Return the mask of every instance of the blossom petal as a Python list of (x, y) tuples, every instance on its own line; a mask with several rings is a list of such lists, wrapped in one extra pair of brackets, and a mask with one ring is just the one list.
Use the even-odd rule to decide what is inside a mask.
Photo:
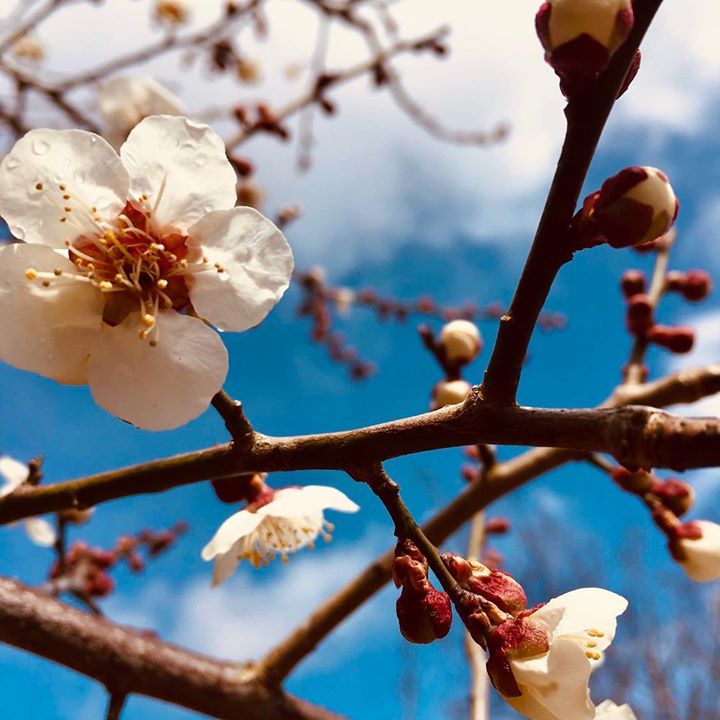
[(342, 492), (332, 487), (324, 486), (308, 486), (300, 488), (287, 488), (276, 492), (272, 502), (258, 509), (258, 514), (289, 517), (322, 514), (323, 510), (330, 509), (348, 513), (353, 513), (359, 511), (359, 506), (353, 502)]
[(632, 708), (627, 704), (618, 706), (611, 700), (605, 700), (596, 707), (596, 720), (625, 720), (637, 720)]
[(246, 510), (242, 510), (230, 516), (222, 523), (211, 540), (202, 550), (201, 557), (206, 561), (228, 552), (236, 542), (255, 530), (264, 518), (258, 514)]
[(218, 586), (235, 573), (241, 561), (242, 547), (242, 541), (240, 540), (234, 544), (230, 550), (222, 554), (217, 555), (213, 566), (212, 585), (214, 587)]
[[(531, 694), (542, 706), (560, 720), (593, 720), (595, 712), (589, 698), (588, 685), (592, 667), (582, 647), (574, 640), (558, 638), (552, 642), (549, 652), (540, 657), (523, 660), (511, 659), (510, 663), (513, 674), (522, 690)], [(505, 698), (510, 702), (511, 698)]]
[(16, 243), (0, 248), (0, 359), (13, 366), (55, 379), (66, 384), (84, 384), (86, 380), (86, 367), (88, 355), (101, 330), (103, 302), (102, 293), (91, 284), (65, 277), (51, 280), (49, 287), (45, 288), (39, 282), (27, 280), (26, 272), (29, 268), (52, 274), (56, 268), (71, 276), (76, 274), (75, 264), (47, 246)]
[(138, 77), (116, 76), (103, 82), (99, 88), (98, 100), (100, 113), (113, 132), (123, 135), (123, 141), (129, 131), (144, 118), (151, 115), (178, 115), (183, 113), (182, 102), (172, 93), (151, 77)]
[(120, 151), (121, 158), (131, 177), (131, 194), (136, 198), (146, 195), (148, 207), (153, 209), (153, 227), (159, 233), (171, 228), (184, 234), (191, 225), (210, 212), (232, 208), (236, 200), (236, 175), (227, 158), (223, 141), (209, 126), (180, 117), (156, 115), (144, 119), (132, 130)]
[(25, 530), (27, 535), (33, 543), (43, 547), (50, 547), (54, 545), (57, 537), (56, 532), (52, 525), (45, 519), (37, 517), (29, 517), (24, 522)]
[(581, 636), (588, 630), (597, 630), (597, 636), (593, 638), (598, 644), (598, 649), (604, 649), (612, 642), (616, 631), (616, 617), (626, 610), (628, 603), (626, 599), (615, 593), (599, 588), (580, 588), (553, 599), (533, 614), (533, 619), (545, 619), (558, 608), (565, 609), (553, 632), (553, 637), (570, 636)]
[(18, 239), (59, 248), (63, 247), (66, 239), (72, 240), (98, 226), (92, 216), (98, 216), (106, 220), (114, 218), (126, 204), (129, 184), (128, 174), (115, 151), (107, 141), (95, 134), (80, 130), (34, 129), (24, 135), (0, 164), (0, 212), (9, 225), (11, 231)]
[(158, 335), (156, 347), (139, 337), (140, 321), (139, 313), (131, 313), (121, 324), (111, 328), (106, 325), (88, 363), (88, 381), (94, 398), (99, 405), (113, 414), (141, 428), (152, 430), (174, 429), (197, 417), (207, 408), (214, 394), (218, 392), (227, 374), (228, 358), (224, 344), (217, 334), (199, 319), (177, 313), (173, 310), (162, 310), (156, 317)]
[(684, 539), (679, 542), (685, 557), (680, 563), (687, 575), (693, 580), (700, 582), (712, 581), (720, 578), (720, 525), (706, 520), (693, 521), (693, 525), (698, 525), (702, 531), (702, 537), (698, 539)]
[[(196, 311), (220, 330), (243, 331), (260, 323), (280, 299), (289, 285), (293, 268), (292, 252), (283, 234), (278, 228), (255, 209), (248, 207), (238, 207), (231, 210), (210, 213), (191, 228), (188, 243), (191, 261), (200, 262), (204, 256), (209, 262), (210, 270), (189, 276), (188, 283), (192, 302)], [(217, 264), (222, 268), (222, 273), (215, 270)]]
[(527, 688), (521, 688), (523, 691), (521, 696), (512, 697), (502, 696), (505, 701), (514, 709), (523, 716), (532, 720), (564, 720), (564, 718), (560, 718), (555, 714), (550, 711), (537, 699), (535, 695), (528, 691)]
[(29, 467), (25, 464), (7, 455), (0, 455), (0, 475), (5, 483), (0, 488), (0, 498), (4, 497), (10, 494), (28, 479), (29, 473)]

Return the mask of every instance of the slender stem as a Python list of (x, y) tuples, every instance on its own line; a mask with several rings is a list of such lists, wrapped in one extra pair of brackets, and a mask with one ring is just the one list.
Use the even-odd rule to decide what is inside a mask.
[(533, 243), (508, 312), (501, 319), (496, 342), (485, 376), (482, 391), (485, 398), (494, 402), (511, 403), (515, 401), (522, 368), (534, 327), (558, 271), (572, 256), (568, 232), (581, 190), (602, 132), (638, 47), (662, 0), (638, 0), (634, 3), (635, 24), (629, 37), (617, 52), (593, 89), (579, 99), (570, 102), (566, 108), (567, 130), (559, 161)]
[(124, 707), (127, 695), (122, 693), (110, 693), (108, 700), (108, 706), (106, 714), (106, 720), (120, 720), (123, 707)]

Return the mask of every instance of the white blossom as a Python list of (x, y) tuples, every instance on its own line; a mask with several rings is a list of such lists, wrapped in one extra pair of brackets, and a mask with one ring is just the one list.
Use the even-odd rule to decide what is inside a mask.
[(612, 700), (605, 700), (596, 707), (595, 720), (637, 720), (632, 708), (627, 704), (617, 706)]
[(308, 486), (300, 488), (293, 487), (275, 491), (271, 501), (256, 509), (251, 507), (240, 511), (231, 516), (221, 525), (212, 539), (203, 549), (201, 555), (204, 560), (215, 560), (212, 583), (217, 586), (234, 573), (241, 560), (248, 559), (256, 567), (266, 564), (278, 555), (285, 561), (288, 555), (304, 547), (312, 547), (319, 535), (330, 540), (329, 532), (334, 528), (324, 520), (323, 512), (329, 509), (353, 514), (360, 508), (336, 488), (324, 486)]
[(684, 538), (677, 541), (678, 548), (682, 556), (677, 560), (688, 576), (693, 580), (702, 582), (715, 580), (720, 578), (720, 525), (706, 520), (692, 521), (692, 525), (699, 527), (702, 533), (701, 537), (696, 539)]
[[(10, 495), (28, 479), (30, 472), (29, 466), (7, 455), (0, 455), (0, 480), (2, 484), (0, 488), (0, 498)], [(46, 547), (52, 546), (56, 540), (56, 534), (51, 524), (43, 518), (31, 517), (24, 521), (26, 533), (35, 544)]]
[(530, 615), (528, 619), (542, 625), (547, 631), (549, 639), (549, 650), (541, 655), (524, 658), (510, 658), (511, 671), (522, 693), (519, 697), (503, 697), (513, 708), (531, 720), (592, 720), (595, 716), (595, 708), (590, 699), (588, 685), (591, 672), (603, 659), (603, 652), (612, 642), (616, 629), (616, 617), (625, 611), (628, 602), (617, 594), (598, 588), (582, 588), (557, 597)]
[(154, 115), (183, 115), (183, 104), (174, 94), (150, 77), (115, 76), (103, 82), (100, 87), (98, 97), (99, 110), (107, 126), (105, 137), (115, 148), (119, 148), (133, 128), (146, 117)]
[(281, 231), (254, 209), (235, 206), (235, 175), (220, 137), (207, 125), (165, 115), (146, 118), (133, 129), (119, 154), (100, 136), (78, 130), (32, 130), (19, 140), (0, 165), (0, 212), (20, 242), (0, 248), (0, 360), (68, 384), (87, 384), (101, 407), (138, 427), (155, 430), (176, 428), (203, 412), (224, 381), (228, 368), (227, 352), (220, 337), (202, 319), (221, 330), (242, 331), (257, 325), (280, 299), (289, 284), (293, 265), (291, 251)]

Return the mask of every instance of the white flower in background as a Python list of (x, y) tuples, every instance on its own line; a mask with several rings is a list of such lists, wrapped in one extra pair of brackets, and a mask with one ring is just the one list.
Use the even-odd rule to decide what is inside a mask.
[(518, 697), (502, 697), (517, 711), (531, 720), (594, 720), (595, 708), (590, 699), (588, 685), (591, 672), (603, 659), (603, 652), (612, 642), (616, 629), (616, 617), (627, 609), (627, 600), (617, 594), (598, 588), (582, 588), (555, 598), (529, 616), (528, 620), (540, 624), (546, 629), (549, 639), (549, 650), (543, 654), (524, 658), (510, 658), (510, 668), (522, 695)]
[(595, 716), (596, 720), (637, 720), (632, 708), (627, 704), (617, 706), (612, 700), (605, 700), (597, 706)]
[(475, 324), (467, 320), (458, 319), (445, 324), (440, 333), (440, 343), (444, 350), (448, 360), (455, 361), (465, 364), (471, 362), (478, 354), (482, 345), (481, 336), (479, 330)]
[[(0, 498), (10, 495), (28, 479), (30, 472), (29, 466), (7, 455), (0, 455), (0, 494)], [(24, 524), (27, 535), (33, 542), (41, 546), (48, 547), (55, 543), (56, 534), (51, 524), (41, 518), (34, 517), (25, 519)]]
[(218, 585), (234, 573), (242, 559), (248, 559), (256, 567), (266, 564), (278, 555), (285, 561), (288, 555), (304, 547), (311, 547), (319, 535), (328, 541), (333, 527), (325, 521), (323, 511), (330, 510), (353, 513), (359, 510), (358, 506), (337, 489), (325, 486), (307, 486), (299, 488), (293, 487), (273, 492), (271, 501), (256, 509), (251, 506), (232, 515), (220, 527), (212, 539), (203, 549), (201, 555), (204, 560), (215, 560), (213, 575), (213, 585)]
[(154, 115), (182, 115), (184, 111), (182, 103), (174, 94), (150, 77), (135, 77), (117, 76), (107, 80), (101, 84), (98, 95), (99, 110), (107, 125), (106, 138), (114, 147), (119, 148), (133, 128), (146, 117)]
[(720, 578), (720, 525), (709, 521), (699, 520), (686, 524), (700, 530), (701, 536), (696, 538), (689, 537), (678, 539), (674, 545), (674, 556), (689, 577), (693, 580), (702, 582), (715, 580)]
[(98, 405), (138, 427), (155, 430), (176, 428), (202, 413), (227, 376), (228, 360), (223, 341), (200, 317), (222, 330), (243, 331), (260, 323), (288, 288), (293, 266), (291, 251), (281, 231), (254, 209), (235, 206), (235, 175), (220, 137), (208, 126), (179, 117), (152, 116), (138, 124), (120, 150), (120, 157), (102, 137), (79, 130), (32, 130), (19, 140), (0, 165), (0, 212), (20, 242), (0, 248), (0, 360), (67, 384), (88, 384)]

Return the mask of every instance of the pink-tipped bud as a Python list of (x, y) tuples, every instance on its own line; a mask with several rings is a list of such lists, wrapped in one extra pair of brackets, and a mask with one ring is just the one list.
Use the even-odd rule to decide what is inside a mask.
[(399, 623), (400, 630), (404, 638), (410, 642), (418, 644), (427, 644), (446, 636), (450, 629), (452, 620), (452, 607), (449, 597), (446, 593), (437, 590), (430, 585), (424, 590), (418, 591), (410, 586), (404, 586), (396, 605), (396, 612)]
[(605, 181), (599, 191), (588, 196), (584, 203), (578, 227), (581, 237), (594, 244), (600, 236), (612, 247), (620, 248), (642, 244), (656, 239), (667, 233), (675, 221), (679, 207), (677, 199), (666, 175), (656, 168), (634, 166), (627, 168)]
[(586, 91), (602, 70), (607, 66), (612, 55), (628, 36), (633, 25), (634, 19), (631, 0), (550, 0), (541, 6), (536, 16), (536, 28), (538, 36), (545, 50), (545, 58), (560, 78), (562, 91), (568, 98)]
[(676, 354), (682, 354), (690, 352), (694, 346), (695, 338), (695, 333), (692, 328), (684, 326), (670, 326), (654, 325), (647, 333), (647, 339), (652, 342)]
[(623, 273), (621, 280), (621, 290), (625, 298), (628, 299), (635, 295), (637, 295), (645, 293), (646, 287), (646, 278), (644, 273), (639, 270), (628, 270)]
[(433, 387), (431, 409), (438, 409), (446, 406), (460, 403), (464, 401), (471, 389), (470, 384), (463, 380), (455, 380), (451, 381), (440, 381)]
[(720, 526), (710, 521), (700, 520), (677, 526), (675, 530), (675, 536), (669, 540), (669, 549), (674, 558), (682, 567), (691, 579), (702, 582), (717, 580), (720, 576)]
[(666, 508), (672, 511), (677, 517), (681, 517), (685, 514), (693, 507), (695, 499), (695, 493), (694, 489), (691, 485), (676, 478), (670, 478), (664, 481), (660, 481), (653, 484), (652, 489), (653, 494), (657, 496)]
[(486, 534), (507, 534), (511, 529), (511, 523), (509, 519), (504, 517), (495, 517), (487, 520), (485, 524), (485, 530)]
[(631, 297), (628, 302), (626, 316), (626, 325), (628, 330), (631, 334), (636, 336), (645, 334), (653, 325), (654, 320), (653, 317), (654, 310), (649, 296), (643, 294), (639, 294)]
[(479, 329), (475, 324), (467, 320), (454, 320), (443, 326), (439, 338), (440, 344), (444, 351), (447, 360), (453, 363), (467, 364), (476, 358), (482, 347), (482, 341)]

